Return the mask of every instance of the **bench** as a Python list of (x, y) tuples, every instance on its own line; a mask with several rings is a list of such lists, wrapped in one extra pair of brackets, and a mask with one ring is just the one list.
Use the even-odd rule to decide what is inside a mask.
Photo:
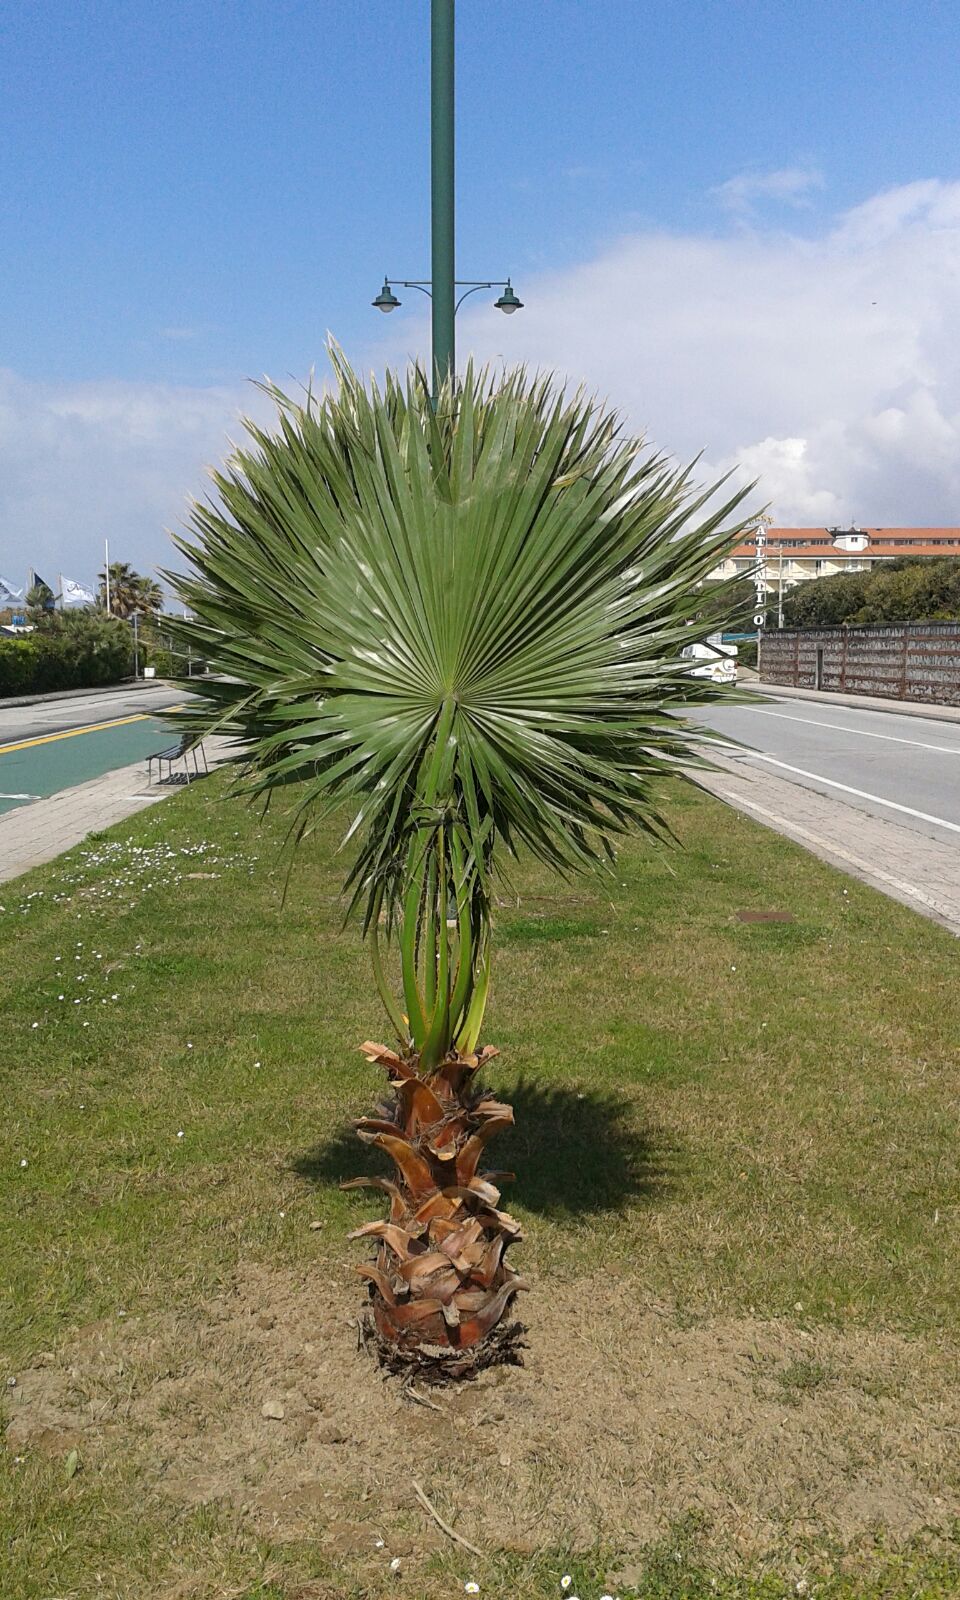
[[(148, 759), (148, 784), (153, 782), (153, 766), (157, 764), (157, 783), (185, 784), (208, 773), (208, 766), (202, 742), (196, 740), (194, 735), (185, 732), (177, 744), (150, 755)], [(167, 777), (163, 775), (164, 763), (167, 767)], [(174, 770), (176, 764), (180, 764), (180, 770)]]

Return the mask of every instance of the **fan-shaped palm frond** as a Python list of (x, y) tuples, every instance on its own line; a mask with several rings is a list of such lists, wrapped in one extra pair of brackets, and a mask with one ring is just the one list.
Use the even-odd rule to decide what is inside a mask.
[[(275, 389), (279, 430), (249, 429), (251, 440), (215, 478), (220, 503), (194, 506), (191, 537), (179, 542), (195, 573), (173, 581), (195, 619), (179, 631), (224, 677), (195, 685), (204, 703), (186, 714), (197, 731), (217, 727), (243, 740), (244, 786), (252, 796), (299, 783), (298, 833), (318, 808), (349, 804), (353, 860), (346, 886), (370, 936), (378, 984), (403, 1045), (429, 1081), (449, 1059), (474, 1059), (488, 985), (491, 876), (501, 855), (523, 849), (564, 874), (605, 863), (626, 829), (662, 834), (653, 783), (691, 748), (677, 708), (716, 697), (711, 681), (694, 677), (681, 651), (717, 625), (695, 620), (703, 604), (698, 588), (745, 526), (728, 524), (743, 495), (705, 510), (714, 492), (696, 493), (690, 475), (621, 433), (615, 416), (580, 393), (570, 396), (518, 369), (497, 381), (473, 369), (433, 407), (421, 375), (367, 391), (335, 351), (339, 393), (296, 404)], [(381, 934), (399, 936), (404, 1004), (395, 1001), (382, 968)]]

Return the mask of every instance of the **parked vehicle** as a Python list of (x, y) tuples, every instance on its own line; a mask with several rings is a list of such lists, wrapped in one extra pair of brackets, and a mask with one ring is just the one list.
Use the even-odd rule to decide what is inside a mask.
[(707, 641), (684, 647), (681, 653), (682, 657), (700, 663), (692, 669), (692, 676), (709, 678), (716, 684), (736, 684), (738, 645), (724, 643), (721, 634), (717, 632), (709, 636)]

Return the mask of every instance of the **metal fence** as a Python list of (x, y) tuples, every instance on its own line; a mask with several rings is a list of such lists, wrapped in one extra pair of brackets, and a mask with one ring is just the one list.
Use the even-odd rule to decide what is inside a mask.
[(772, 684), (887, 697), (937, 704), (960, 705), (960, 621), (801, 630), (785, 629), (763, 634), (760, 655), (760, 680)]

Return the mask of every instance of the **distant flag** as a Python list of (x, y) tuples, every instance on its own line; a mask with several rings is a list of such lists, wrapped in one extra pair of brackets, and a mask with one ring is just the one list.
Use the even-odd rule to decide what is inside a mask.
[(23, 590), (15, 588), (11, 583), (0, 575), (0, 603), (11, 601), (20, 601), (23, 597)]
[(89, 605), (95, 603), (95, 596), (93, 592), (81, 584), (66, 577), (61, 577), (61, 586), (60, 597), (63, 606), (76, 605)]
[(55, 597), (54, 592), (48, 584), (42, 579), (37, 571), (33, 568), (32, 575), (33, 581), (31, 587), (45, 591), (41, 601), (42, 610), (55, 610)]

